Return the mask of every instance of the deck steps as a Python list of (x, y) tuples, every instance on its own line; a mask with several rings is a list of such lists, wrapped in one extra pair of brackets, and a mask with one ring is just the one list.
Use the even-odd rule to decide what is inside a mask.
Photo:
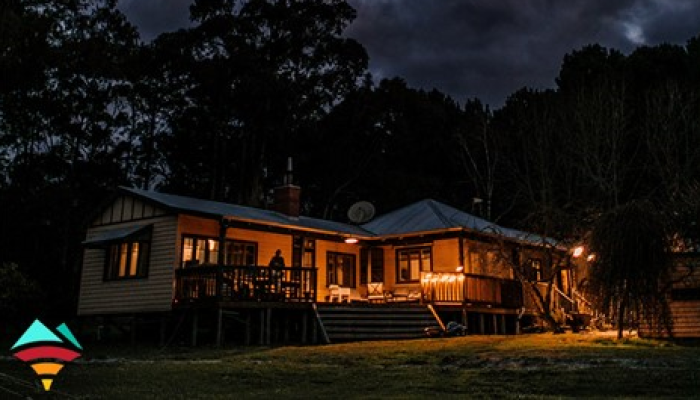
[(320, 319), (331, 342), (374, 340), (386, 340), (409, 339), (425, 337), (424, 327), (440, 325), (426, 306), (420, 305), (393, 306), (379, 305), (363, 305), (359, 306), (340, 304), (328, 304), (318, 303), (318, 312)]

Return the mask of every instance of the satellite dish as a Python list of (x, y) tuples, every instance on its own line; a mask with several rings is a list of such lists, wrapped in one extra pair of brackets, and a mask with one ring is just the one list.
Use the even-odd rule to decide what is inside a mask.
[(373, 218), (375, 214), (375, 207), (370, 203), (366, 201), (360, 201), (353, 204), (348, 210), (347, 214), (350, 221), (354, 223), (359, 224), (367, 222)]

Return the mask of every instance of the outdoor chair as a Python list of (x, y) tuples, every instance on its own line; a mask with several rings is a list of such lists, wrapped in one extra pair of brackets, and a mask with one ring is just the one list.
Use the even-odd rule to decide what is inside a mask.
[(329, 293), (328, 300), (330, 302), (340, 302), (341, 298), (340, 293), (340, 289), (339, 285), (333, 284), (332, 284), (328, 286)]
[(384, 291), (383, 282), (373, 282), (368, 284), (368, 294), (367, 298), (369, 302), (382, 302), (386, 301), (386, 297)]
[(347, 287), (340, 287), (338, 288), (339, 302), (349, 302), (350, 300), (351, 292), (351, 288)]

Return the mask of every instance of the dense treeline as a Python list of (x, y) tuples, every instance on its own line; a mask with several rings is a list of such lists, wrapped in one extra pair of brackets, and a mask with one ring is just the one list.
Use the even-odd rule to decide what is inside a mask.
[[(700, 37), (692, 38), (683, 46), (666, 44), (640, 48), (628, 55), (593, 44), (565, 55), (555, 89), (542, 91), (524, 88), (511, 95), (499, 110), (491, 110), (477, 99), (454, 99), (440, 92), (411, 89), (400, 77), (374, 83), (367, 69), (368, 57), (361, 44), (342, 35), (356, 12), (343, 0), (302, 2), (250, 0), (195, 1), (191, 8), (192, 28), (164, 33), (148, 44), (139, 40), (138, 32), (116, 8), (116, 0), (4, 0), (0, 6), (0, 248), (0, 263), (13, 264), (40, 284), (52, 301), (52, 312), (72, 313), (79, 276), (81, 241), (92, 212), (119, 184), (263, 207), (270, 189), (280, 183), (288, 156), (295, 159), (295, 179), (301, 187), (305, 214), (344, 221), (347, 207), (357, 200), (370, 200), (382, 213), (422, 198), (434, 198), (506, 224), (558, 237), (577, 238), (606, 212), (640, 198), (651, 202), (689, 238), (694, 237), (700, 170)], [(6, 300), (17, 294), (0, 290)]]

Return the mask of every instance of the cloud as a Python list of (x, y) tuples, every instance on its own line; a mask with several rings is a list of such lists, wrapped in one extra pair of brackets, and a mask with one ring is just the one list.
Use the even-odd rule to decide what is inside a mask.
[[(501, 106), (508, 95), (524, 86), (541, 89), (553, 87), (564, 55), (587, 44), (596, 43), (626, 52), (643, 43), (653, 44), (666, 38), (675, 41), (683, 37), (683, 42), (693, 35), (690, 27), (697, 26), (697, 13), (687, 9), (700, 7), (693, 2), (645, 1), (574, 0), (565, 2), (552, 0), (501, 0), (497, 1), (457, 0), (424, 1), (420, 0), (348, 0), (358, 10), (358, 17), (346, 33), (364, 44), (370, 55), (370, 68), (379, 78), (397, 76), (405, 78), (410, 85), (427, 89), (436, 88), (461, 101), (474, 96), (494, 106)], [(677, 18), (685, 14), (685, 29), (674, 29), (670, 20)], [(685, 9), (672, 5), (685, 2)]]
[[(346, 31), (346, 35), (355, 38), (366, 47), (370, 56), (370, 70), (376, 78), (403, 77), (411, 86), (427, 89), (437, 88), (460, 102), (475, 97), (494, 107), (500, 107), (509, 95), (523, 87), (542, 89), (554, 87), (564, 55), (592, 43), (630, 53), (637, 45), (667, 43), (685, 44), (687, 40), (700, 33), (700, 0), (495, 0), (347, 0), (357, 11), (358, 17)], [(161, 33), (189, 26), (189, 6), (193, 0), (120, 0), (119, 7), (139, 29), (144, 40), (150, 40)]]
[(645, 36), (650, 44), (669, 43), (684, 44), (692, 37), (700, 34), (700, 2), (693, 0), (648, 0), (650, 1), (642, 2), (632, 9), (632, 16), (639, 25)]

